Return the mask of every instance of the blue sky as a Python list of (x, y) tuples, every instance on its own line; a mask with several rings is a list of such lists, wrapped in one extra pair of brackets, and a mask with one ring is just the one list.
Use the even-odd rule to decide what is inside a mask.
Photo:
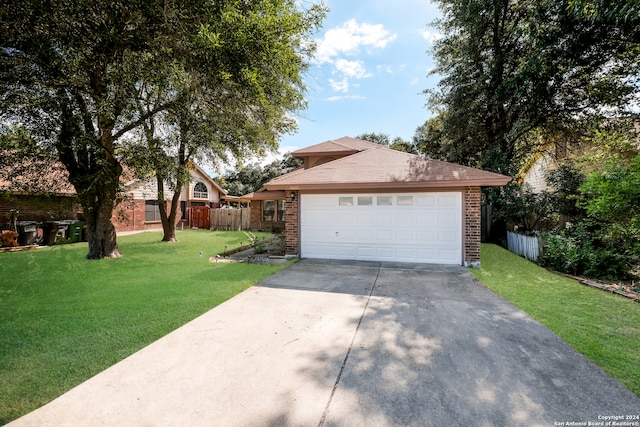
[(344, 136), (354, 136), (366, 132), (384, 133), (410, 141), (416, 128), (432, 116), (426, 107), (426, 97), (421, 91), (437, 85), (437, 77), (427, 77), (434, 63), (427, 52), (436, 33), (428, 24), (439, 15), (437, 7), (425, 0), (325, 0), (330, 10), (321, 29), (314, 38), (319, 46), (306, 78), (308, 106), (297, 118), (299, 130), (296, 134), (283, 136), (280, 145), (280, 152), (286, 152)]

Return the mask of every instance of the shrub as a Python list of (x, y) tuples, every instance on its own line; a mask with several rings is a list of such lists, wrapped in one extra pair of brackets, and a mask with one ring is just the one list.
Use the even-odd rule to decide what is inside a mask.
[(575, 226), (567, 228), (557, 233), (546, 233), (542, 234), (543, 250), (538, 262), (543, 266), (552, 270), (568, 274), (584, 276), (599, 279), (626, 279), (634, 276), (630, 273), (638, 261), (635, 249), (627, 247), (629, 240), (624, 237), (618, 237), (609, 235), (607, 239), (602, 238), (601, 230), (595, 229), (590, 229), (586, 223), (581, 223)]

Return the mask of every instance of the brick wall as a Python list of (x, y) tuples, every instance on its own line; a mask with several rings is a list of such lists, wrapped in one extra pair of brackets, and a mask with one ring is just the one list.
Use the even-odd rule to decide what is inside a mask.
[[(262, 205), (263, 201), (257, 200), (253, 200), (250, 205), (250, 229), (256, 231), (266, 231), (270, 232), (275, 231), (281, 231), (285, 229), (285, 222), (279, 221), (263, 221), (262, 210)], [(286, 204), (285, 207), (286, 210)]]
[(0, 224), (8, 223), (8, 217), (11, 210), (16, 209), (20, 212), (17, 220), (43, 221), (54, 220), (79, 219), (82, 213), (82, 209), (80, 205), (74, 197), (56, 196), (7, 195), (0, 195)]
[(464, 193), (464, 227), (465, 231), (464, 242), (464, 258), (466, 266), (479, 267), (480, 263), (481, 226), (481, 192), (480, 187), (466, 187)]
[[(162, 225), (160, 221), (148, 222), (145, 221), (145, 200), (125, 200), (118, 205), (114, 211), (111, 220), (117, 232), (130, 231), (136, 231), (162, 229)], [(179, 229), (181, 214), (180, 205), (178, 206), (176, 220)], [(170, 209), (171, 203), (167, 202), (167, 209)]]
[(286, 212), (285, 217), (285, 254), (288, 255), (299, 256), (300, 251), (299, 248), (299, 195), (297, 192), (288, 191), (284, 192), (286, 196), (285, 203)]

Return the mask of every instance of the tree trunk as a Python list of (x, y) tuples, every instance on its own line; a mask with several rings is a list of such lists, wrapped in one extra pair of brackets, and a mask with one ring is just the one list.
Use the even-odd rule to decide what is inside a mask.
[(172, 197), (171, 209), (169, 213), (167, 211), (164, 193), (164, 178), (156, 174), (158, 190), (158, 200), (160, 216), (163, 229), (163, 237), (162, 241), (169, 242), (177, 242), (176, 233), (176, 227), (177, 205), (179, 202), (179, 198), (181, 190), (181, 186), (177, 186)]
[(96, 197), (94, 202), (89, 206), (83, 205), (87, 230), (87, 235), (89, 251), (87, 255), (87, 259), (117, 258), (121, 256), (117, 246), (116, 232), (111, 220), (114, 205), (115, 195), (112, 199)]

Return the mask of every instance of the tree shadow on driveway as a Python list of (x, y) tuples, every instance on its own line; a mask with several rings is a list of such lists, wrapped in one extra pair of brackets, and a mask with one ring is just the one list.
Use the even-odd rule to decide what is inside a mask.
[[(370, 294), (349, 349), (328, 343), (319, 351), (301, 352), (298, 357), (309, 359), (299, 373), (308, 380), (323, 384), (335, 382), (319, 425), (332, 426), (391, 426), (458, 425), (491, 426), (501, 425), (548, 426), (555, 423), (601, 421), (602, 415), (637, 415), (640, 399), (582, 356), (547, 329), (476, 281), (466, 269), (458, 267), (368, 263), (309, 262), (294, 269), (301, 282), (290, 282), (288, 286), (321, 292), (340, 292), (359, 295)], [(326, 368), (328, 359), (331, 366), (341, 366), (340, 372)], [(331, 283), (326, 290), (317, 283)]]

